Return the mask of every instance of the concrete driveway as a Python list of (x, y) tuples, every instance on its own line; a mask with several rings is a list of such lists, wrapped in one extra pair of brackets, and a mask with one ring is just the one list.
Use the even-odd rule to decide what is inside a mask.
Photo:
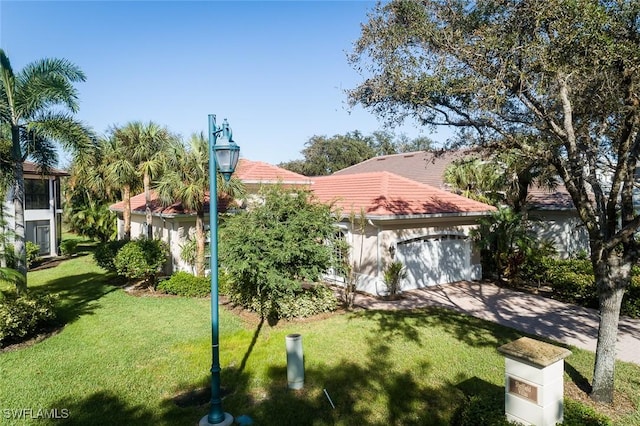
[[(435, 306), (451, 309), (479, 318), (487, 320), (527, 333), (595, 352), (596, 348), (599, 318), (597, 310), (589, 309), (561, 302), (541, 296), (516, 291), (500, 287), (490, 283), (468, 282), (460, 282), (452, 284), (441, 285), (403, 292), (403, 298), (396, 301), (386, 301), (360, 294), (356, 296), (355, 305), (367, 309), (408, 309)], [(640, 321), (622, 317), (619, 324), (617, 355), (618, 360), (640, 364)]]

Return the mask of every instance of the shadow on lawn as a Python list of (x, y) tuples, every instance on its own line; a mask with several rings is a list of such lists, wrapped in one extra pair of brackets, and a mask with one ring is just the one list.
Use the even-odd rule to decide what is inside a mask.
[(378, 328), (378, 332), (387, 337), (400, 336), (421, 345), (425, 343), (420, 341), (420, 329), (432, 327), (438, 327), (447, 333), (454, 334), (457, 340), (473, 347), (496, 347), (522, 337), (523, 333), (509, 328), (494, 325), (484, 320), (447, 309), (429, 307), (431, 308), (426, 308), (411, 310), (380, 311), (370, 310), (359, 312), (352, 315), (364, 317), (374, 322)]
[[(479, 379), (460, 376), (452, 383), (432, 383), (424, 378), (440, 367), (429, 362), (429, 342), (422, 342), (420, 328), (438, 325), (455, 334), (463, 341), (472, 346), (498, 346), (521, 336), (517, 333), (501, 327), (486, 327), (486, 322), (448, 311), (426, 309), (417, 311), (365, 311), (351, 315), (369, 318), (375, 326), (367, 342), (368, 349), (363, 362), (346, 361), (332, 367), (324, 366), (305, 369), (305, 385), (303, 390), (295, 391), (287, 389), (287, 372), (285, 364), (272, 366), (268, 371), (269, 385), (262, 395), (249, 388), (252, 381), (242, 369), (228, 368), (222, 371), (222, 380), (231, 390), (225, 399), (224, 409), (236, 415), (247, 413), (259, 425), (322, 425), (345, 424), (378, 425), (438, 425), (455, 424), (459, 409), (467, 404), (471, 397), (476, 401), (491, 401), (499, 415), (504, 403), (504, 388)], [(393, 346), (408, 340), (424, 348), (424, 359), (407, 370), (393, 359)], [(255, 337), (245, 359), (249, 356), (256, 341)], [(325, 388), (331, 400), (325, 394)]]
[(57, 410), (59, 414), (65, 410), (68, 416), (60, 422), (69, 425), (109, 425), (121, 424), (125, 425), (134, 424), (153, 424), (159, 419), (154, 419), (154, 413), (143, 407), (131, 406), (117, 396), (107, 391), (99, 391), (81, 400), (60, 400), (53, 405)]
[(39, 286), (39, 291), (43, 291), (49, 294), (57, 292), (60, 296), (60, 306), (58, 311), (60, 321), (66, 324), (74, 321), (83, 315), (90, 314), (100, 305), (95, 301), (118, 288), (106, 283), (108, 277), (103, 274), (95, 273), (83, 273), (85, 274), (73, 275), (59, 278), (52, 280), (46, 284)]

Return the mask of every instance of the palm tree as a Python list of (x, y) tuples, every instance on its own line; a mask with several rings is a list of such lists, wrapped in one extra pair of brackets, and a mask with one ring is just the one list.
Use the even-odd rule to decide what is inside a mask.
[(551, 190), (557, 186), (557, 175), (549, 164), (542, 163), (539, 158), (532, 158), (515, 149), (507, 149), (486, 160), (481, 160), (477, 158), (467, 158), (455, 161), (446, 168), (444, 174), (444, 181), (464, 196), (498, 206), (505, 204), (509, 205), (516, 213), (522, 213), (526, 220), (526, 203), (530, 188), (534, 185)]
[[(208, 203), (209, 197), (209, 145), (204, 133), (191, 135), (187, 148), (181, 144), (175, 145), (172, 157), (175, 158), (175, 162), (163, 175), (162, 179), (156, 183), (156, 189), (162, 201), (166, 205), (181, 201), (184, 209), (196, 212), (196, 274), (204, 277), (205, 265), (205, 250), (206, 242), (204, 225), (205, 213), (205, 207)], [(230, 199), (235, 199), (244, 195), (244, 189), (242, 183), (233, 176), (228, 183), (217, 173), (218, 196)]]
[(124, 239), (129, 240), (131, 236), (131, 193), (139, 187), (138, 173), (130, 155), (129, 147), (124, 144), (122, 140), (117, 138), (112, 135), (105, 143), (103, 147), (104, 161), (106, 165), (105, 170), (105, 180), (108, 186), (119, 188), (124, 205), (123, 210), (124, 232)]
[(92, 155), (76, 156), (73, 161), (69, 170), (71, 176), (66, 180), (65, 191), (65, 219), (73, 231), (81, 235), (91, 238), (97, 238), (101, 241), (105, 241), (111, 238), (116, 232), (116, 215), (107, 208), (109, 204), (119, 199), (121, 188), (110, 185), (109, 180), (105, 178), (108, 165), (106, 161), (106, 153), (110, 149), (108, 140), (100, 140), (92, 150)]
[(498, 204), (501, 200), (501, 194), (504, 189), (501, 177), (502, 173), (493, 163), (474, 158), (466, 159), (467, 158), (455, 161), (446, 168), (444, 174), (444, 181), (463, 196), (477, 200), (485, 203), (494, 204)]
[(78, 93), (72, 83), (85, 81), (85, 75), (76, 65), (64, 59), (42, 59), (26, 65), (21, 71), (14, 73), (7, 55), (0, 48), (0, 123), (9, 126), (11, 137), (11, 164), (13, 169), (12, 188), (15, 227), (14, 246), (16, 257), (16, 269), (23, 278), (16, 286), (18, 294), (26, 292), (27, 286), (26, 274), (27, 270), (25, 236), (23, 163), (30, 157), (45, 170), (56, 162), (54, 141), (61, 143), (64, 149), (77, 150), (89, 144), (92, 138), (90, 130), (72, 116), (78, 109)]
[(145, 208), (147, 228), (147, 235), (149, 239), (153, 238), (153, 233), (151, 207), (151, 185), (152, 179), (157, 178), (169, 160), (167, 152), (171, 143), (177, 139), (168, 129), (153, 122), (143, 123), (135, 121), (127, 124), (121, 128), (117, 128), (114, 132), (114, 137), (121, 142), (142, 179), (145, 196)]

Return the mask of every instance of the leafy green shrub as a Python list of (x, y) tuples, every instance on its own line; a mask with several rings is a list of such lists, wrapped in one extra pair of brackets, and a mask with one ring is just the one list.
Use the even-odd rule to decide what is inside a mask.
[(545, 261), (546, 269), (546, 280), (552, 287), (555, 295), (560, 299), (564, 301), (574, 303), (588, 307), (598, 307), (598, 299), (592, 265), (590, 261), (585, 259), (548, 259)]
[(27, 268), (30, 268), (39, 258), (40, 249), (39, 245), (33, 242), (27, 240), (26, 245), (26, 252)]
[(634, 318), (640, 318), (640, 272), (634, 269), (632, 278), (630, 286), (627, 289), (623, 298), (621, 309), (621, 315), (628, 316)]
[(155, 287), (155, 279), (164, 266), (169, 254), (169, 250), (167, 244), (159, 240), (139, 239), (126, 243), (117, 253), (113, 261), (117, 274), (123, 276), (130, 280), (143, 280), (148, 284)]
[(512, 424), (506, 418), (504, 410), (504, 399), (501, 397), (495, 397), (487, 395), (472, 395), (458, 409), (451, 424), (458, 426), (466, 426), (487, 425), (504, 426)]
[(124, 245), (129, 242), (126, 240), (118, 240), (116, 241), (112, 241), (99, 244), (94, 252), (94, 257), (96, 262), (99, 266), (107, 271), (112, 272), (116, 272), (116, 268), (114, 264), (114, 260), (117, 253)]
[(33, 293), (18, 298), (15, 293), (10, 293), (5, 295), (0, 300), (0, 346), (21, 341), (33, 336), (51, 326), (57, 322), (56, 307), (57, 295)]
[(607, 417), (598, 413), (592, 408), (579, 402), (568, 399), (564, 399), (564, 416), (563, 425), (568, 426), (610, 426), (612, 423)]
[(336, 297), (332, 290), (322, 285), (315, 285), (309, 289), (304, 289), (299, 293), (287, 295), (283, 297), (278, 298), (275, 302), (277, 317), (285, 319), (303, 318), (326, 312), (332, 312), (337, 308), (338, 302)]
[(267, 297), (261, 299), (256, 296), (249, 295), (232, 289), (230, 297), (231, 301), (250, 310), (254, 311), (265, 317), (273, 319), (284, 319), (303, 318), (326, 312), (332, 312), (338, 307), (338, 301), (332, 290), (325, 286), (317, 284), (309, 288), (305, 289), (304, 288), (289, 294)]
[[(455, 414), (451, 424), (458, 426), (492, 425), (499, 426), (516, 424), (508, 421), (504, 413), (504, 399), (485, 395), (473, 395), (467, 399), (465, 403), (461, 405)], [(607, 417), (598, 413), (592, 408), (579, 402), (568, 399), (564, 399), (564, 417), (562, 425), (569, 426), (610, 426), (612, 423)]]
[(225, 269), (220, 268), (218, 274), (218, 288), (219, 294), (230, 296), (233, 290), (233, 282), (231, 277)]
[(276, 187), (267, 189), (261, 194), (265, 201), (245, 213), (234, 215), (226, 219), (220, 230), (220, 263), (233, 279), (232, 300), (241, 302), (241, 306), (266, 305), (277, 315), (278, 309), (274, 303), (281, 297), (300, 293), (301, 282), (317, 282), (322, 274), (331, 268), (339, 266), (335, 250), (341, 246), (341, 239), (336, 235), (335, 220), (330, 206), (318, 202), (309, 191)]
[(65, 256), (71, 256), (76, 253), (77, 248), (78, 244), (78, 241), (74, 239), (66, 239), (68, 240), (63, 240), (60, 245), (60, 249), (62, 254)]
[(4, 248), (5, 250), (4, 254), (6, 262), (6, 267), (8, 268), (15, 269), (17, 265), (16, 264), (15, 248), (13, 244), (7, 244)]
[(206, 277), (197, 277), (189, 273), (182, 271), (180, 271), (173, 274), (170, 278), (159, 283), (157, 289), (165, 293), (170, 294), (188, 297), (205, 297), (210, 295), (211, 289), (210, 278)]

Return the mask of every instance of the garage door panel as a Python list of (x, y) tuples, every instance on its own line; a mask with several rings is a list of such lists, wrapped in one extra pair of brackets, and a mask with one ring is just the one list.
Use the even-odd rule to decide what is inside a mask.
[(405, 288), (416, 288), (459, 281), (468, 278), (470, 255), (470, 242), (455, 237), (451, 238), (444, 238), (426, 238), (398, 244), (398, 258), (405, 266), (407, 273)]

